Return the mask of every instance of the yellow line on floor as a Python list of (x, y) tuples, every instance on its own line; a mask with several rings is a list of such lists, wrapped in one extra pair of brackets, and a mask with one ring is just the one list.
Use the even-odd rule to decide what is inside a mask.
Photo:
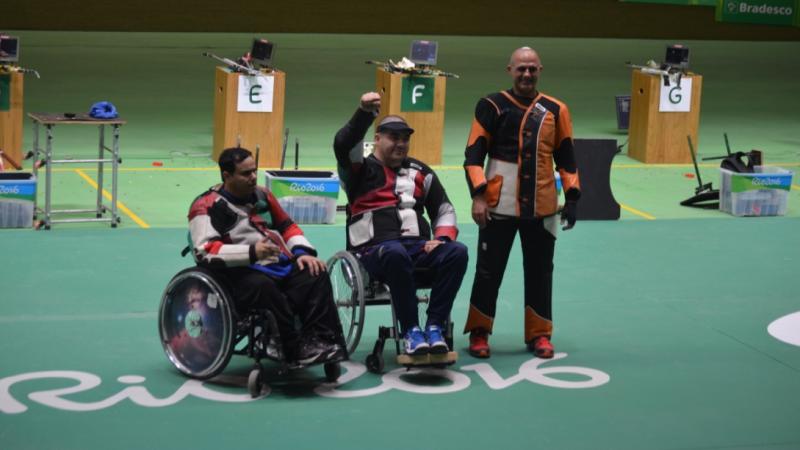
[[(119, 172), (166, 172), (189, 171), (219, 171), (219, 167), (208, 167), (186, 168), (185, 167), (179, 168), (149, 167), (145, 167), (141, 168), (119, 168)], [(71, 172), (77, 169), (67, 168), (53, 168), (51, 172)], [(88, 166), (80, 169), (96, 170), (96, 167), (95, 167)], [(323, 170), (321, 169), (304, 169), (302, 170)], [(330, 168), (326, 169), (330, 171)]]
[(655, 220), (657, 219), (653, 216), (621, 203), (620, 202), (620, 207), (625, 210), (648, 220)]
[(792, 189), (796, 190), (800, 190), (800, 185), (794, 184), (792, 185)]
[[(151, 227), (128, 208), (122, 202), (118, 200), (117, 203), (117, 208), (125, 214), (137, 224), (141, 227), (146, 229)], [(74, 171), (96, 190), (98, 187), (97, 183), (90, 177), (81, 169), (73, 169)], [(104, 188), (102, 191), (103, 196), (110, 201), (112, 200), (112, 196)]]

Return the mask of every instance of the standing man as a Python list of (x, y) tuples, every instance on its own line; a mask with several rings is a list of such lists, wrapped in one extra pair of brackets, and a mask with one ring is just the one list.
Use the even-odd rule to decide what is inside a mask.
[(469, 353), (475, 357), (487, 358), (491, 355), (487, 337), (492, 332), (498, 293), (515, 236), (519, 231), (523, 255), (525, 314), (525, 341), (529, 349), (539, 358), (553, 358), (554, 349), (550, 341), (552, 334), (552, 280), (554, 247), (556, 238), (558, 203), (553, 163), (559, 172), (565, 192), (566, 202), (561, 212), (562, 230), (572, 229), (576, 220), (576, 205), (581, 193), (573, 149), (571, 120), (566, 104), (537, 90), (537, 82), (543, 67), (536, 51), (523, 46), (512, 53), (507, 70), (513, 81), (512, 89), (490, 95), (478, 101), (465, 155), (464, 167), (472, 201), (472, 217), (479, 227), (478, 259), (465, 331), (470, 333)]
[[(305, 365), (343, 360), (347, 357), (343, 344), (342, 332), (325, 263), (318, 259), (316, 251), (300, 229), (281, 207), (274, 195), (256, 184), (257, 176), (256, 162), (248, 150), (236, 147), (223, 150), (218, 161), (223, 184), (213, 187), (195, 199), (188, 214), (190, 234), (195, 259), (198, 263), (212, 269), (227, 282), (238, 309), (262, 308), (270, 311), (275, 317), (287, 359)], [(295, 317), (301, 326), (297, 330)]]
[[(386, 116), (376, 127), (374, 151), (364, 158), (361, 144), (380, 108), (380, 95), (374, 92), (362, 94), (359, 108), (345, 126), (336, 133), (334, 148), (338, 170), (348, 198), (347, 231), (347, 247), (358, 256), (370, 276), (388, 285), (405, 343), (405, 353), (415, 355), (448, 353), (449, 349), (443, 336), (443, 327), (448, 318), (466, 269), (468, 254), (466, 247), (455, 239), (458, 234), (455, 211), (434, 171), (421, 161), (408, 157), (410, 135), (415, 131), (399, 116)], [(427, 272), (426, 281), (433, 283), (424, 333), (419, 326), (418, 301), (416, 294), (414, 269), (423, 269)], [(430, 225), (423, 215), (427, 211)]]

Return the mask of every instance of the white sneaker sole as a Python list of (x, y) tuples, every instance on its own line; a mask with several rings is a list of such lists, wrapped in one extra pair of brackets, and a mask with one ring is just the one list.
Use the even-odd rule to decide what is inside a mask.
[(449, 348), (445, 342), (435, 342), (437, 343), (430, 344), (430, 351), (428, 351), (432, 354), (444, 354), (449, 352)]
[(420, 356), (428, 354), (430, 352), (430, 348), (428, 344), (420, 344), (412, 351), (407, 347), (406, 346), (405, 352), (407, 355), (416, 356)]

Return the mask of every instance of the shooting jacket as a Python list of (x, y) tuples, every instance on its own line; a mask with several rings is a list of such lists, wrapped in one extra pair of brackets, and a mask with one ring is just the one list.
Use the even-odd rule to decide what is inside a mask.
[(244, 266), (256, 263), (266, 266), (278, 262), (274, 260), (256, 260), (255, 244), (266, 237), (280, 248), (282, 261), (292, 258), (296, 255), (304, 253), (316, 256), (316, 251), (306, 238), (298, 225), (293, 222), (272, 194), (261, 187), (257, 187), (252, 198), (241, 203), (232, 201), (230, 197), (222, 193), (221, 185), (217, 185), (195, 199), (188, 214), (191, 241), (196, 261), (214, 267), (231, 267)]
[[(555, 98), (540, 93), (533, 99), (516, 96), (509, 90), (490, 95), (478, 101), (465, 153), (464, 167), (471, 196), (484, 194), (491, 212), (497, 215), (524, 218), (541, 218), (553, 216), (558, 210), (556, 185), (553, 167), (554, 162), (561, 178), (567, 200), (577, 200), (580, 195), (580, 185), (574, 156), (571, 119), (566, 105)], [(488, 155), (488, 163), (484, 167)]]
[[(358, 109), (345, 126), (336, 133), (334, 148), (339, 175), (348, 197), (347, 224), (347, 248), (357, 248), (372, 245), (386, 240), (410, 237), (431, 239), (431, 228), (436, 238), (455, 240), (458, 233), (455, 210), (438, 178), (432, 169), (422, 162), (413, 158), (407, 158), (398, 169), (393, 169), (384, 165), (373, 155), (363, 157), (362, 140), (375, 117), (372, 113)], [(430, 218), (430, 225), (424, 216), (425, 210)]]

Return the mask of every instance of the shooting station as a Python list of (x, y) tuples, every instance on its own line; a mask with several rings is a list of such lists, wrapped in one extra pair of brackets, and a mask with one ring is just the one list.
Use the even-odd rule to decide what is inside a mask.
[(404, 57), (397, 63), (391, 60), (384, 62), (370, 60), (366, 63), (376, 65), (376, 91), (382, 95), (381, 109), (377, 121), (388, 115), (401, 115), (415, 131), (414, 138), (409, 151), (409, 156), (434, 164), (442, 164), (442, 154), (447, 78), (459, 78), (456, 74), (443, 71), (437, 68), (438, 43), (434, 41), (415, 40), (411, 44), (409, 57)]
[(432, 449), (800, 450), (800, 186), (796, 174), (800, 166), (800, 0), (636, 0), (438, 1), (425, 3), (306, 1), (108, 1), (4, 0), (0, 3), (0, 450), (285, 449), (363, 450)]
[(692, 160), (683, 145), (685, 135), (690, 135), (694, 143), (698, 142), (701, 94), (703, 85), (701, 75), (689, 71), (689, 49), (681, 45), (674, 45), (667, 48), (665, 62), (661, 64), (649, 64), (645, 66), (629, 65), (632, 69), (629, 139), (629, 156), (644, 163), (688, 163)]
[(286, 73), (273, 67), (275, 44), (265, 39), (255, 38), (251, 50), (237, 62), (206, 52), (202, 54), (223, 64), (216, 67), (214, 91), (214, 110), (213, 159), (217, 160), (222, 149), (238, 146), (255, 149), (257, 147), (265, 150), (259, 153), (257, 167), (277, 167), (281, 160), (282, 139), (284, 126), (284, 101), (286, 86)]

